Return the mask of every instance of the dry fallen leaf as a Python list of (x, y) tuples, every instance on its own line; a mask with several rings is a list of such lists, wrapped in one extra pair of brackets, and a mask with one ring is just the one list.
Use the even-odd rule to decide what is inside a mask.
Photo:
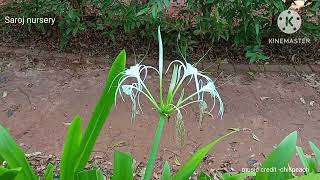
[(271, 97), (260, 97), (260, 99), (261, 101), (266, 100), (267, 100)]
[(254, 140), (259, 141), (261, 140), (253, 133), (252, 132), (252, 136)]
[(175, 162), (174, 160), (175, 164), (175, 165), (180, 166), (181, 166), (181, 164), (176, 155), (175, 157)]
[(64, 122), (62, 123), (66, 126), (70, 126), (71, 124), (72, 123)]

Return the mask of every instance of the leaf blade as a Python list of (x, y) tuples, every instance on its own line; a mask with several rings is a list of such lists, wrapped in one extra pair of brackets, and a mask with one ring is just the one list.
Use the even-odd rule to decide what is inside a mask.
[(10, 168), (14, 169), (15, 168), (22, 168), (21, 171), (16, 178), (16, 180), (34, 180), (38, 179), (26, 158), (26, 157), (23, 151), (19, 145), (15, 143), (15, 141), (4, 127), (0, 125), (0, 156), (5, 160), (6, 160)]
[(116, 93), (116, 88), (115, 84), (118, 85), (119, 80), (123, 77), (119, 74), (121, 74), (125, 68), (126, 60), (126, 54), (125, 50), (122, 50), (113, 63), (109, 72), (107, 80), (101, 96), (99, 99), (95, 109), (90, 120), (80, 146), (81, 151), (79, 156), (79, 160), (76, 164), (76, 170), (81, 171), (85, 166), (91, 154), (91, 152), (103, 126), (107, 119), (115, 100)]

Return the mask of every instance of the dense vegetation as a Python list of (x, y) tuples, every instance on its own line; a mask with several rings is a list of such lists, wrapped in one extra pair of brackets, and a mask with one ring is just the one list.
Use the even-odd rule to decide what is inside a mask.
[[(53, 26), (45, 24), (30, 24), (22, 26), (31, 31), (38, 31), (42, 33), (52, 33), (56, 35), (59, 40), (61, 49), (65, 48), (70, 40), (74, 37), (78, 36), (85, 32), (92, 31), (98, 32), (100, 36), (111, 39), (115, 41), (119, 32), (124, 32), (129, 36), (138, 36), (141, 38), (156, 40), (156, 28), (160, 25), (166, 34), (166, 38), (164, 42), (171, 44), (180, 46), (182, 53), (187, 53), (194, 43), (201, 41), (217, 42), (222, 41), (228, 41), (233, 42), (236, 46), (241, 47), (247, 52), (246, 55), (251, 62), (268, 59), (260, 49), (267, 42), (266, 38), (281, 33), (278, 28), (276, 22), (278, 15), (289, 7), (292, 3), (285, 3), (280, 0), (225, 0), (188, 0), (184, 3), (176, 6), (168, 0), (152, 0), (147, 2), (136, 0), (127, 1), (105, 0), (33, 0), (31, 1), (15, 1), (11, 2), (2, 8), (1, 19), (6, 16), (19, 17), (55, 17), (57, 22)], [(319, 22), (312, 20), (319, 10), (320, 5), (320, 1), (312, 1), (312, 3), (300, 10), (303, 18), (303, 22), (302, 29), (295, 36), (303, 35), (312, 38), (320, 38)], [(179, 44), (175, 41), (179, 37)], [(4, 29), (10, 30), (7, 25)], [(286, 37), (286, 34), (280, 35)]]

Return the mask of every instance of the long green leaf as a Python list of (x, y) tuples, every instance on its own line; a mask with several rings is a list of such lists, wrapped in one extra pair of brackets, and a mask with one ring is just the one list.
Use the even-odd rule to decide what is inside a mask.
[(44, 180), (53, 180), (53, 177), (54, 173), (53, 175), (54, 167), (51, 163), (49, 163), (44, 173)]
[[(288, 171), (283, 171), (284, 168), (289, 169), (288, 164), (295, 152), (296, 143), (297, 139), (297, 132), (295, 131), (290, 134), (285, 138), (282, 141), (277, 147), (277, 148), (273, 150), (267, 158), (262, 164), (262, 169), (263, 167), (264, 171), (260, 171), (256, 173), (256, 179), (263, 180), (280, 179), (284, 179), (293, 178), (292, 174)], [(275, 171), (271, 173), (266, 172), (267, 171)]]
[(73, 120), (71, 124), (68, 129), (67, 135), (65, 139), (64, 147), (61, 160), (60, 169), (60, 179), (63, 180), (74, 180), (76, 176), (75, 168), (74, 163), (77, 162), (78, 158), (79, 158), (80, 144), (82, 136), (81, 123), (81, 119), (78, 115)]
[(317, 172), (316, 163), (314, 160), (314, 159), (307, 157), (304, 153), (302, 148), (298, 146), (296, 146), (296, 150), (299, 157), (304, 167), (305, 173), (308, 174)]
[(213, 147), (220, 142), (225, 138), (229, 136), (234, 133), (240, 131), (237, 129), (233, 129), (233, 131), (224, 135), (213, 141), (204, 147), (200, 149), (195, 153), (192, 155), (191, 159), (186, 162), (179, 170), (175, 175), (173, 178), (173, 180), (185, 180), (189, 178), (200, 164), (205, 156), (206, 156)]
[(290, 179), (288, 180), (319, 180), (320, 178), (320, 174), (309, 174), (307, 175), (298, 177)]
[(197, 180), (211, 180), (212, 178), (210, 176), (203, 172), (202, 172), (198, 175)]
[(34, 173), (30, 165), (27, 160), (25, 155), (22, 149), (17, 145), (12, 137), (11, 137), (6, 129), (0, 125), (0, 156), (7, 161), (8, 164), (11, 169), (19, 168), (21, 167), (22, 169), (18, 176), (17, 175), (16, 180), (37, 180), (38, 178)]
[(243, 180), (244, 178), (254, 176), (252, 177), (256, 176), (256, 173), (254, 172), (244, 172), (242, 173), (241, 173), (234, 175), (231, 176), (229, 173), (225, 173), (223, 176), (223, 180)]
[(133, 160), (131, 155), (127, 153), (116, 151), (114, 154), (114, 167), (112, 180), (132, 180), (133, 178), (133, 169), (132, 164), (133, 166)]
[(314, 143), (310, 142), (309, 143), (309, 144), (313, 152), (314, 152), (318, 167), (320, 164), (320, 150), (319, 149)]
[(10, 169), (6, 169), (6, 168), (0, 166), (0, 179), (3, 180), (14, 180), (21, 170), (21, 168)]
[(85, 166), (90, 156), (97, 138), (99, 135), (110, 112), (115, 100), (115, 95), (119, 80), (122, 78), (122, 72), (124, 71), (126, 62), (126, 54), (125, 50), (122, 50), (113, 63), (108, 75), (104, 89), (100, 98), (99, 99), (86, 130), (80, 146), (81, 151), (79, 156), (79, 160), (76, 164), (76, 170), (81, 171)]
[(171, 180), (172, 178), (171, 177), (171, 173), (170, 166), (168, 162), (169, 161), (165, 161), (165, 163), (162, 173), (161, 180)]
[(78, 176), (77, 180), (104, 180), (106, 179), (101, 170), (97, 169), (92, 169), (94, 170), (85, 170), (78, 173), (77, 178)]

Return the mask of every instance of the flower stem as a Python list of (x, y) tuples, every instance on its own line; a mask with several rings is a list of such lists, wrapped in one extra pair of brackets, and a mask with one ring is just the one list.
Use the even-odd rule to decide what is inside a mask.
[(161, 114), (160, 117), (157, 127), (156, 133), (154, 137), (152, 147), (150, 153), (148, 162), (145, 173), (144, 178), (144, 180), (150, 180), (154, 166), (155, 161), (158, 149), (158, 148), (160, 141), (163, 129), (167, 116), (163, 114)]

